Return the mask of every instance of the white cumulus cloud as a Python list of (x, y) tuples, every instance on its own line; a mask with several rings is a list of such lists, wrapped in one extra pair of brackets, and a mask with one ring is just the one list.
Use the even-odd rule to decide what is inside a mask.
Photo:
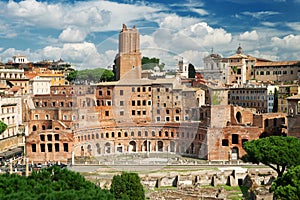
[(254, 30), (250, 32), (249, 31), (243, 32), (245, 33), (240, 34), (240, 39), (243, 40), (247, 40), (254, 41), (258, 39), (258, 35), (256, 31), (257, 30)]

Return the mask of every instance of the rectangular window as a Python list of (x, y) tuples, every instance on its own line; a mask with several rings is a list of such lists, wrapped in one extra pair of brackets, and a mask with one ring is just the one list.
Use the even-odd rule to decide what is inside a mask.
[(47, 140), (50, 141), (52, 141), (52, 135), (48, 134), (47, 136)]
[(52, 152), (52, 143), (48, 143), (50, 144), (47, 144), (48, 152)]
[(45, 135), (40, 135), (40, 141), (45, 141)]
[(160, 114), (160, 110), (157, 110), (157, 114)]
[(135, 106), (135, 102), (136, 101), (132, 100), (132, 106)]
[(141, 115), (141, 111), (137, 111), (137, 115)]
[(41, 152), (45, 152), (45, 144), (40, 144), (40, 150)]
[(228, 139), (223, 139), (222, 142), (222, 146), (229, 146), (229, 144)]
[(148, 100), (148, 106), (151, 106), (151, 100)]
[(166, 121), (170, 121), (170, 117), (168, 116), (164, 119), (166, 119)]
[(32, 152), (36, 152), (36, 144), (31, 144), (31, 146)]
[(102, 90), (99, 90), (99, 96), (102, 96)]
[(237, 134), (232, 134), (232, 144), (237, 144), (240, 142), (238, 140), (240, 139), (238, 137), (240, 136)]
[(180, 121), (180, 117), (179, 116), (175, 116), (175, 121)]
[(124, 95), (124, 91), (122, 90), (120, 90), (120, 96), (123, 96)]
[(59, 134), (55, 134), (54, 137), (55, 137), (55, 141), (59, 141)]
[(146, 111), (144, 110), (142, 111), (143, 115), (146, 115)]
[(141, 101), (139, 99), (137, 102), (137, 106), (141, 106)]
[(109, 111), (105, 111), (105, 116), (109, 116)]
[(112, 104), (110, 100), (107, 100), (106, 103), (107, 106), (111, 106)]
[(110, 90), (107, 90), (107, 96), (110, 96), (111, 92)]
[(69, 151), (68, 148), (68, 143), (63, 143), (64, 151), (64, 152), (68, 152)]
[(160, 121), (160, 117), (156, 117), (156, 121), (159, 122)]
[(34, 116), (34, 120), (38, 120), (39, 117), (38, 114), (35, 114)]
[(124, 111), (120, 111), (120, 116), (124, 116)]
[(55, 143), (55, 152), (59, 152), (59, 143)]
[(124, 101), (120, 101), (120, 106), (124, 106)]
[(145, 106), (146, 106), (146, 100), (143, 100), (143, 101), (142, 105)]
[(132, 110), (132, 115), (135, 115), (135, 110)]

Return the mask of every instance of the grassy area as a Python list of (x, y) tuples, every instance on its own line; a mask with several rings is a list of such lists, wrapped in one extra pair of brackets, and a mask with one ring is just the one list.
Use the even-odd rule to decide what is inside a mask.
[(158, 188), (154, 188), (155, 191), (159, 191), (168, 190), (177, 190), (177, 187), (171, 186), (162, 186)]

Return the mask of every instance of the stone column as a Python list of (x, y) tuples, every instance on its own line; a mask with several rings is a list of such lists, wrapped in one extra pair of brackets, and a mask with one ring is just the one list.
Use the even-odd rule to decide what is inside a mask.
[(29, 176), (29, 171), (28, 158), (25, 158), (25, 176)]

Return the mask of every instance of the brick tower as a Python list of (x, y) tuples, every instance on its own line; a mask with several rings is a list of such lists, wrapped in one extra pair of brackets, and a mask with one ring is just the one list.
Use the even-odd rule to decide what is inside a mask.
[(141, 61), (140, 44), (140, 40), (139, 33), (135, 26), (134, 25), (132, 29), (128, 29), (124, 23), (119, 35), (119, 51), (117, 55), (116, 54), (115, 65), (115, 76), (116, 80), (127, 79), (140, 79), (141, 77)]

